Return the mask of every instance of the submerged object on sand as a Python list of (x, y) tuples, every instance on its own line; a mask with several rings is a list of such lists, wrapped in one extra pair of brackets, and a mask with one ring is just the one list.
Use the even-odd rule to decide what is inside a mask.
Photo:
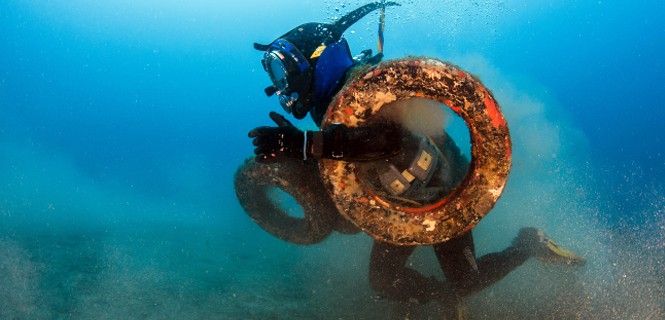
[(419, 98), (437, 101), (446, 105), (466, 122), (471, 135), (471, 163), (464, 179), (454, 190), (433, 202), (415, 206), (409, 206), (382, 195), (362, 181), (357, 163), (325, 159), (321, 161), (321, 176), (341, 214), (375, 239), (399, 245), (433, 244), (444, 242), (469, 231), (491, 210), (503, 191), (511, 165), (511, 142), (507, 124), (495, 100), (488, 89), (478, 80), (458, 67), (438, 60), (426, 58), (407, 58), (382, 63), (355, 77), (335, 97), (324, 118), (322, 128), (338, 122), (352, 128), (362, 126), (379, 112), (383, 107), (396, 101)]
[[(298, 159), (287, 159), (283, 161), (266, 164), (260, 164), (249, 158), (237, 171), (235, 177), (235, 188), (236, 194), (246, 212), (258, 225), (271, 234), (283, 240), (297, 244), (315, 244), (326, 238), (333, 230), (343, 233), (356, 233), (360, 231), (340, 215), (322, 183), (316, 162), (304, 162)], [(291, 216), (282, 208), (272, 200), (269, 194), (271, 190), (276, 188), (280, 189), (294, 197), (301, 206), (305, 217), (301, 218)]]

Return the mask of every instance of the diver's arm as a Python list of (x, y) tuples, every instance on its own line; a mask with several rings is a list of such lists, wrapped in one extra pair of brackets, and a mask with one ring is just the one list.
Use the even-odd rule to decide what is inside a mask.
[(281, 115), (275, 112), (270, 112), (270, 118), (279, 126), (275, 127), (266, 126), (255, 128), (249, 132), (249, 137), (253, 139), (253, 143), (255, 147), (256, 160), (263, 163), (272, 162), (284, 157), (306, 159), (318, 159), (322, 158), (349, 161), (362, 161), (380, 159), (396, 154), (399, 150), (400, 143), (403, 133), (401, 127), (391, 122), (380, 122), (356, 128), (350, 128), (340, 124), (333, 124), (319, 131), (310, 131), (304, 132), (298, 129)]
[(401, 127), (391, 122), (378, 122), (360, 127), (350, 128), (342, 124), (333, 124), (319, 131), (306, 131), (307, 141), (306, 150), (310, 156), (317, 159), (321, 158), (350, 161), (363, 161), (379, 159), (394, 155), (399, 151), (400, 142), (403, 134)]

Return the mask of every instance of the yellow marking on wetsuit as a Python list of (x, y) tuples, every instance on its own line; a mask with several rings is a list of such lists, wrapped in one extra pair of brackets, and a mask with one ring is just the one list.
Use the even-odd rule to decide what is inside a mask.
[(326, 46), (322, 44), (314, 51), (310, 57), (310, 59), (318, 58), (326, 48)]

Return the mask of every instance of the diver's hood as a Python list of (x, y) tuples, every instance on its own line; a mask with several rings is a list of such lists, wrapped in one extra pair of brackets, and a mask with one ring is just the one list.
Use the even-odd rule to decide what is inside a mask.
[[(371, 12), (389, 6), (400, 6), (395, 2), (375, 2), (362, 6), (342, 17), (333, 23), (319, 23), (313, 22), (300, 25), (276, 39), (284, 39), (288, 41), (298, 48), (304, 56), (311, 60), (312, 54), (322, 45), (326, 45), (340, 40), (344, 32), (352, 25)], [(254, 48), (261, 51), (266, 51), (270, 48), (270, 44), (264, 44), (254, 43)]]
[[(319, 23), (313, 22), (300, 25), (287, 32), (269, 44), (254, 43), (254, 49), (266, 52), (266, 56), (272, 51), (277, 51), (274, 55), (281, 61), (289, 60), (291, 64), (300, 66), (297, 70), (290, 72), (282, 66), (280, 72), (286, 73), (287, 91), (281, 91), (273, 78), (273, 84), (264, 90), (268, 96), (278, 93), (282, 107), (289, 113), (293, 114), (297, 119), (301, 119), (318, 105), (328, 104), (328, 96), (332, 97), (334, 89), (339, 88), (339, 82), (353, 62), (348, 45), (342, 38), (343, 33), (352, 25), (371, 12), (389, 6), (398, 6), (396, 2), (387, 2), (381, 1), (368, 4), (350, 12), (333, 23)], [(337, 50), (333, 49), (338, 42), (342, 42), (346, 50)], [(266, 69), (271, 75), (271, 80), (274, 76), (273, 72)], [(279, 52), (287, 47), (291, 48), (285, 52)], [(338, 55), (326, 54), (335, 51)]]

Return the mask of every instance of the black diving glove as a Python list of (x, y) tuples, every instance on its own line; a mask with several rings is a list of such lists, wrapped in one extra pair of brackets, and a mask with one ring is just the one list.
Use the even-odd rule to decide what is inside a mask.
[(275, 112), (270, 112), (269, 116), (279, 127), (260, 126), (254, 129), (249, 132), (248, 136), (253, 139), (253, 145), (257, 147), (253, 150), (256, 156), (256, 161), (262, 163), (269, 163), (284, 157), (305, 159), (304, 151), (305, 137), (304, 132), (298, 129), (289, 121), (283, 116)]

